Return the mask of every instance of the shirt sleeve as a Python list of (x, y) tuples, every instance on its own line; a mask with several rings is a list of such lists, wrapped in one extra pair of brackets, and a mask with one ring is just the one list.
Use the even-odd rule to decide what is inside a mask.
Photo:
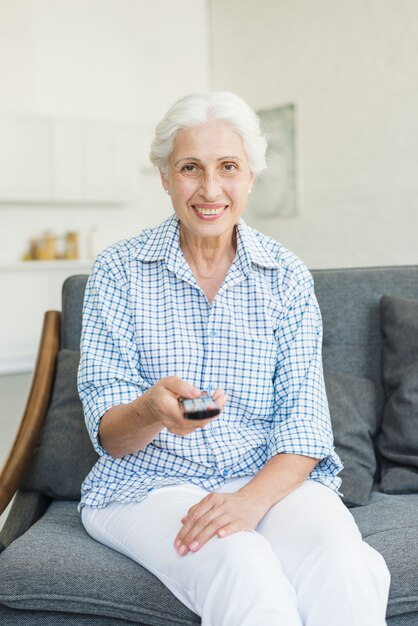
[(268, 440), (268, 458), (280, 453), (289, 453), (303, 455), (318, 459), (330, 457), (326, 463), (328, 471), (334, 474), (342, 469), (341, 463), (334, 451), (333, 436), (323, 374), (322, 359), (322, 319), (313, 288), (312, 277), (301, 286), (294, 286), (292, 295), (288, 299), (279, 327), (276, 331), (276, 339), (278, 343), (278, 358), (274, 378), (275, 404), (275, 416)]
[(139, 355), (136, 348), (131, 306), (128, 291), (128, 282), (117, 266), (108, 266), (104, 260), (99, 257), (95, 264), (87, 282), (83, 307), (80, 352), (80, 362), (78, 372), (78, 392), (83, 405), (86, 425), (95, 450), (102, 456), (110, 457), (101, 445), (98, 433), (101, 418), (105, 412), (113, 406), (131, 402), (151, 387), (139, 376)]

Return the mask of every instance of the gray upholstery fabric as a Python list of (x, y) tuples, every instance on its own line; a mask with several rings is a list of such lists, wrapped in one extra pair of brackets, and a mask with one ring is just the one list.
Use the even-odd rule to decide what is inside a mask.
[[(73, 613), (60, 613), (53, 611), (37, 611), (12, 609), (0, 604), (0, 624), (3, 626), (146, 626), (144, 623), (130, 620), (123, 620), (101, 616), (77, 614)], [(418, 626), (418, 613), (414, 612), (397, 616), (387, 617), (387, 626)], [(182, 622), (176, 621), (167, 622), (167, 626), (178, 625)]]
[(19, 490), (15, 495), (12, 504), (11, 509), (3, 526), (0, 532), (0, 552), (17, 538), (26, 532), (44, 513), (50, 504), (50, 500), (41, 494), (36, 492), (23, 492)]
[[(8, 606), (23, 609), (77, 612), (126, 619), (161, 626), (176, 624), (199, 624), (199, 618), (180, 603), (153, 575), (131, 560), (91, 539), (83, 529), (76, 508), (76, 503), (53, 502), (44, 517), (25, 534), (8, 547), (2, 554), (0, 573), (0, 602)], [(370, 505), (350, 509), (365, 540), (383, 555), (391, 572), (392, 578), (388, 616), (399, 615), (405, 612), (418, 611), (418, 578), (415, 573), (418, 560), (418, 495), (412, 495), (408, 498), (372, 492)]]
[(381, 300), (382, 329), (384, 337), (383, 354), (383, 373), (385, 389), (387, 399), (380, 433), (377, 444), (378, 449), (382, 457), (382, 468), (381, 489), (388, 493), (399, 493), (418, 492), (418, 300), (401, 299), (385, 295)]
[(418, 626), (418, 613), (414, 612), (414, 613), (403, 614), (403, 615), (391, 617), (387, 619), (387, 626)]
[(418, 299), (418, 267), (394, 267), (317, 270), (312, 272), (315, 284), (315, 290), (322, 315), (324, 330), (323, 359), (325, 370), (345, 372), (379, 381), (381, 380), (381, 362), (382, 344), (379, 303), (382, 295), (389, 293), (397, 297)]
[(380, 424), (384, 403), (384, 395), (382, 386), (368, 379), (349, 374), (329, 372), (325, 369), (324, 376), (333, 429), (336, 450), (344, 465), (344, 469), (339, 475), (343, 481), (340, 490), (344, 495), (343, 500), (348, 506), (355, 505), (364, 505), (368, 503), (376, 471), (376, 459), (374, 447), (374, 440)]
[(93, 615), (77, 615), (73, 613), (60, 613), (53, 611), (47, 611), (17, 610), (9, 608), (0, 604), (0, 624), (3, 626), (146, 626), (142, 623), (138, 622), (133, 622), (130, 620), (122, 620)]
[(80, 347), (80, 341), (82, 318), (82, 311), (85, 288), (88, 276), (83, 274), (71, 276), (64, 281), (62, 291), (62, 309), (61, 332), (61, 348), (65, 348), (78, 351)]
[(98, 458), (89, 438), (85, 425), (82, 405), (77, 392), (77, 371), (79, 360), (79, 352), (65, 349), (59, 352), (52, 398), (45, 422), (29, 468), (25, 475), (22, 486), (23, 490), (39, 492), (54, 499), (79, 500), (81, 483), (84, 479)]
[[(418, 265), (410, 267), (392, 267), (316, 270), (312, 271), (315, 284), (315, 290), (323, 318), (324, 331), (323, 359), (325, 368), (331, 371), (346, 372), (380, 381), (381, 371), (382, 338), (380, 328), (379, 302), (382, 295), (389, 293), (396, 297), (418, 299)], [(87, 275), (79, 275), (68, 278), (63, 286), (62, 348), (79, 349), (81, 325), (81, 311)]]
[(95, 541), (84, 531), (75, 503), (57, 501), (52, 503), (45, 515), (26, 534), (15, 541), (2, 553), (0, 573), (0, 602), (10, 607), (25, 609), (71, 612), (100, 615), (141, 622), (148, 625), (159, 626), (200, 624), (200, 619), (173, 596), (159, 580), (135, 562)]
[(417, 573), (418, 553), (418, 494), (400, 495), (393, 495), (376, 492), (372, 492), (370, 502), (367, 506), (352, 508), (351, 512), (359, 527), (364, 540), (381, 553), (385, 560), (391, 574), (391, 584), (388, 609), (389, 616), (418, 611), (418, 577)]
[[(81, 626), (98, 621), (103, 624), (134, 623), (142, 625), (200, 624), (199, 618), (180, 604), (161, 583), (135, 563), (95, 542), (87, 536), (80, 523), (74, 502), (54, 502), (44, 517), (0, 554), (0, 623), (8, 626), (17, 624), (40, 625), (44, 617), (46, 625), (63, 624)], [(380, 268), (313, 271), (316, 292), (324, 321), (324, 339), (323, 358), (325, 368), (331, 371), (349, 373), (379, 381), (381, 374), (382, 340), (380, 328), (379, 301), (385, 292), (403, 298), (418, 299), (418, 267)], [(417, 495), (390, 495), (372, 492), (370, 504), (350, 509), (366, 539), (384, 555), (392, 575), (392, 584), (387, 620), (388, 626), (418, 626), (417, 555)], [(63, 286), (62, 348), (78, 350), (80, 337), (82, 304), (87, 275), (70, 277)]]

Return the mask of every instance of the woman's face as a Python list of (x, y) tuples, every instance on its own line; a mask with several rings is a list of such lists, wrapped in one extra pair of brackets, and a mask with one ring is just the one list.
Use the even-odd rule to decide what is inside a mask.
[(177, 133), (169, 160), (167, 176), (161, 173), (163, 186), (170, 193), (174, 209), (184, 227), (190, 235), (200, 237), (215, 237), (232, 232), (247, 204), (248, 194), (253, 182), (253, 176), (249, 169), (248, 160), (241, 137), (226, 123), (217, 119), (199, 127), (183, 129)]

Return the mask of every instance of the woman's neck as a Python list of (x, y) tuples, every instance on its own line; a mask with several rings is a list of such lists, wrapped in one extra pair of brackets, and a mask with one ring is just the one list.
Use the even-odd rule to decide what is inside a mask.
[(234, 259), (236, 251), (236, 240), (235, 227), (232, 233), (227, 233), (218, 237), (194, 237), (190, 233), (184, 232), (180, 227), (180, 246), (186, 259), (194, 273), (198, 273), (199, 277), (206, 279), (212, 278), (219, 273), (225, 275), (225, 268), (229, 268)]

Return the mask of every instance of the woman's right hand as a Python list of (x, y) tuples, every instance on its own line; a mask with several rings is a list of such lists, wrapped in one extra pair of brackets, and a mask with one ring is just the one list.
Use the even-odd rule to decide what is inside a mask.
[[(198, 428), (201, 428), (217, 417), (205, 419), (191, 420), (184, 418), (179, 401), (180, 397), (187, 398), (199, 398), (201, 392), (194, 386), (178, 377), (174, 376), (170, 376), (162, 379), (136, 400), (133, 403), (139, 414), (143, 413), (157, 423), (159, 423), (170, 432), (177, 435), (184, 436), (192, 432)], [(224, 392), (218, 389), (213, 395), (222, 411), (226, 398)]]
[[(99, 438), (103, 449), (115, 458), (138, 452), (151, 442), (164, 427), (170, 432), (177, 435), (185, 436), (197, 429), (205, 426), (216, 417), (203, 420), (191, 420), (184, 418), (179, 401), (180, 397), (189, 398), (200, 397), (200, 391), (179, 377), (171, 376), (162, 379), (135, 400), (127, 404), (113, 406), (102, 417), (99, 427)], [(222, 410), (226, 400), (224, 392), (218, 389), (213, 395)]]

